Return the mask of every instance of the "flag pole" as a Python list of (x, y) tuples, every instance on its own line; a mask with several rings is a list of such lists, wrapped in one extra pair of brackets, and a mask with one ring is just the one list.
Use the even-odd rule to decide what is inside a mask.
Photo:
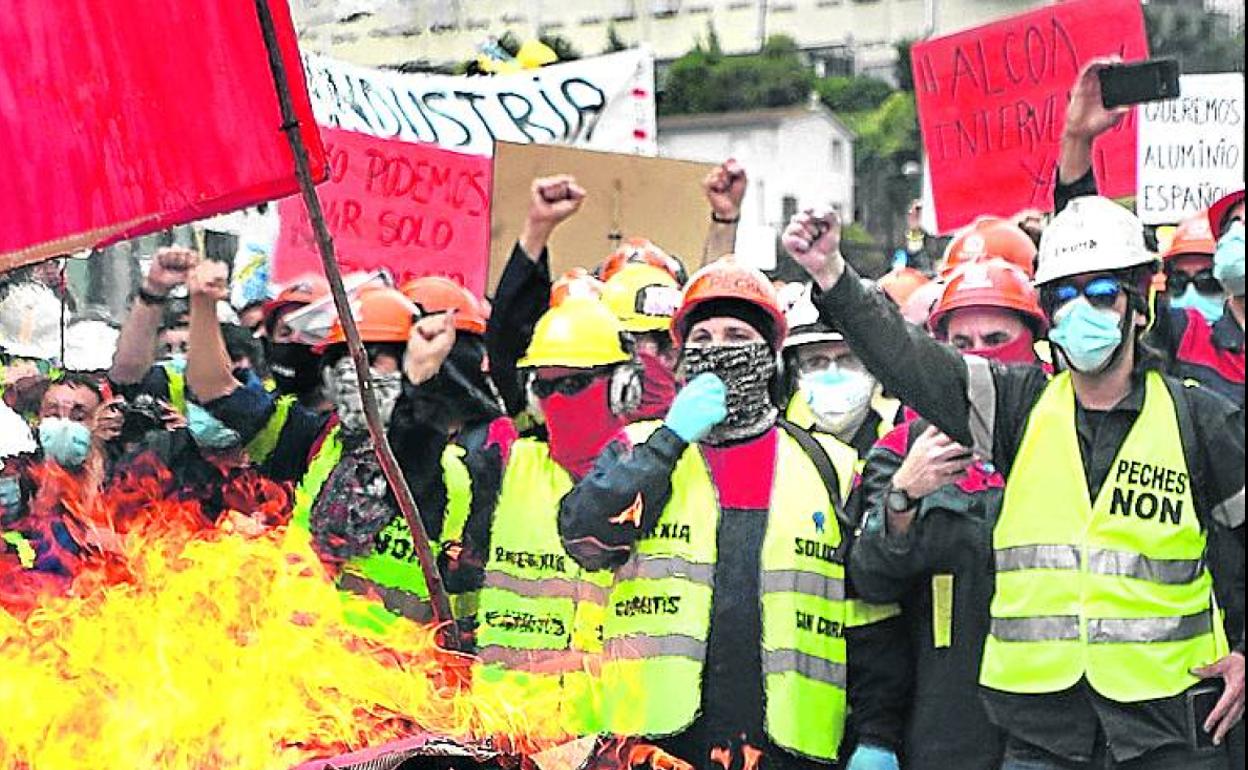
[(428, 589), (434, 620), (442, 627), (441, 644), (449, 649), (458, 650), (458, 638), (450, 605), (429, 540), (410, 489), (402, 473), (388, 440), (376, 403), (367, 354), (359, 335), (335, 256), (334, 247), (312, 177), (308, 155), (293, 104), (288, 75), (280, 50), (269, 0), (254, 0), (283, 121), (281, 127), (286, 136), (294, 158), (296, 176), (314, 234), (321, 260), (358, 378), (368, 430), (382, 471), (413, 537), (413, 546)]

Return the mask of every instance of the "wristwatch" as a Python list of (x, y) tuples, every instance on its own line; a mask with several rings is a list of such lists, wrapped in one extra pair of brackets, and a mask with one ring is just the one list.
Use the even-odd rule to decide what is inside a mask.
[(909, 512), (916, 507), (918, 500), (903, 490), (890, 486), (885, 498), (884, 504), (886, 512), (897, 514)]

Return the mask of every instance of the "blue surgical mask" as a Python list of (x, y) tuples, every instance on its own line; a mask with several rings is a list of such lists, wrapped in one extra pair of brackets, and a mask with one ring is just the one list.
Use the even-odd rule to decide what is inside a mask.
[(876, 381), (864, 372), (840, 368), (834, 365), (828, 368), (802, 375), (799, 380), (799, 387), (815, 418), (817, 428), (844, 440), (850, 439), (868, 413)]
[(238, 445), (241, 439), (238, 433), (224, 424), (200, 405), (193, 403), (187, 403), (187, 426), (192, 438), (198, 446), (211, 450), (222, 450)]
[(1123, 333), (1121, 328), (1122, 316), (1114, 310), (1093, 307), (1085, 297), (1079, 297), (1060, 308), (1054, 316), (1054, 326), (1049, 335), (1050, 341), (1060, 348), (1071, 368), (1080, 373), (1095, 373), (1101, 370), (1111, 359), (1123, 341)]
[(1221, 318), (1224, 310), (1224, 298), (1220, 295), (1208, 295), (1198, 292), (1193, 284), (1189, 283), (1181, 296), (1171, 298), (1170, 303), (1171, 308), (1183, 309), (1190, 308), (1196, 309), (1205, 318), (1208, 323), (1213, 324)]
[(1245, 229), (1243, 221), (1239, 220), (1232, 223), (1226, 233), (1219, 239), (1214, 257), (1213, 268), (1214, 277), (1218, 280), (1229, 295), (1239, 297), (1245, 295)]
[(39, 440), (45, 454), (66, 469), (78, 469), (86, 460), (91, 450), (91, 434), (89, 429), (84, 423), (57, 417), (43, 418), (39, 425)]

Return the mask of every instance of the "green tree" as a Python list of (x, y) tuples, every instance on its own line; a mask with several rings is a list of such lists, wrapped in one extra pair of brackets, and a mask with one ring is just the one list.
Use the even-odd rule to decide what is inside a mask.
[(814, 87), (815, 78), (803, 61), (796, 43), (790, 37), (772, 36), (758, 54), (739, 56), (723, 56), (717, 51), (718, 44), (713, 35), (705, 47), (702, 43), (675, 61), (668, 70), (658, 107), (660, 114), (679, 114), (734, 111), (786, 106), (802, 102)]
[(554, 51), (560, 62), (576, 60), (581, 58), (581, 54), (569, 40), (561, 35), (555, 34), (543, 34), (539, 36), (539, 41), (546, 45)]
[(894, 90), (892, 86), (884, 81), (868, 77), (828, 77), (819, 81), (816, 86), (816, 90), (822, 102), (833, 111), (839, 113), (857, 113), (875, 109), (881, 105)]

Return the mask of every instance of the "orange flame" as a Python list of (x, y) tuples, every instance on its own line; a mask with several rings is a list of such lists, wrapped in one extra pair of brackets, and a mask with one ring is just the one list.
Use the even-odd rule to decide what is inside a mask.
[[(566, 738), (549, 716), (559, 711), (555, 704), (506, 702), (469, 689), (471, 659), (437, 648), (434, 628), (398, 621), (382, 635), (347, 625), (343, 612), (369, 611), (371, 602), (339, 593), (303, 537), (282, 528), (239, 527), (237, 517), (223, 517), (221, 527), (208, 526), (196, 503), (169, 498), (166, 475), (140, 472), (103, 494), (85, 494), (71, 475), (51, 467), (41, 473), (46, 495), (33, 519), (61, 519), (83, 549), (71, 580), (21, 571), (10, 559), (0, 559), (0, 656), (6, 668), (0, 684), (0, 768), (126, 767), (177, 770), (289, 768), (316, 757), (331, 756), (429, 731), (464, 741), (489, 740), (526, 750), (552, 746)], [(248, 481), (236, 500), (272, 501), (273, 489)], [(264, 520), (278, 516), (274, 508), (263, 510)]]

